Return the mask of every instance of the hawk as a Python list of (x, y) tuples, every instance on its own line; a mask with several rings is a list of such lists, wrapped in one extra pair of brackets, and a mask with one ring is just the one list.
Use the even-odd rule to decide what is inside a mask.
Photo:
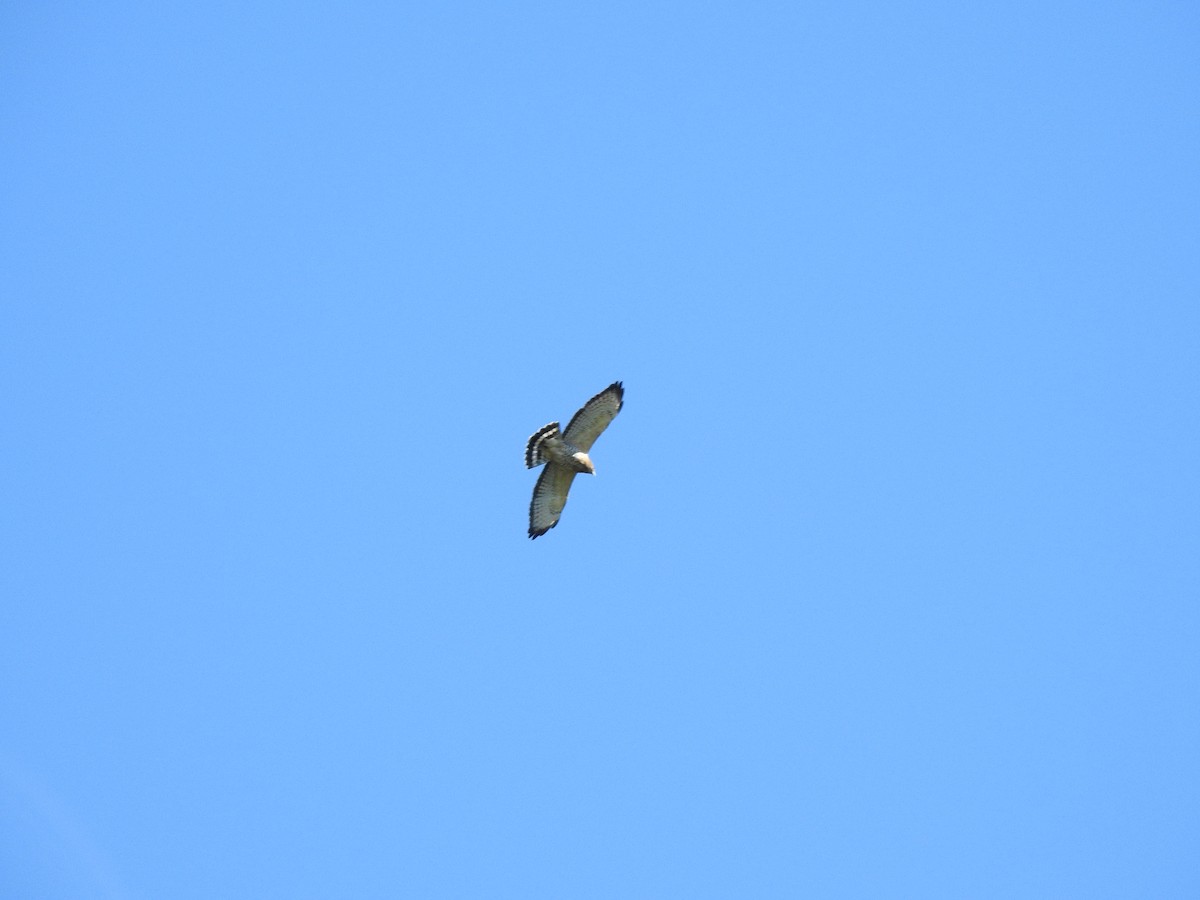
[(618, 381), (591, 398), (575, 414), (564, 431), (560, 433), (559, 422), (552, 422), (542, 427), (529, 438), (525, 453), (525, 465), (530, 468), (545, 464), (534, 489), (530, 507), (529, 537), (534, 540), (556, 526), (566, 502), (569, 489), (576, 474), (580, 472), (595, 474), (595, 468), (587, 453), (596, 440), (622, 408), (624, 392), (622, 382)]

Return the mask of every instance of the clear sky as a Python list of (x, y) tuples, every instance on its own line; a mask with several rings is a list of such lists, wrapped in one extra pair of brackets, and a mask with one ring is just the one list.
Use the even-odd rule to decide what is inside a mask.
[[(0, 20), (0, 897), (53, 898), (1197, 898), (1200, 890), (1200, 8), (1187, 2), (618, 3), (8, 3)], [(525, 438), (619, 378), (626, 407), (593, 449), (598, 476), (578, 478), (559, 527), (529, 542)]]

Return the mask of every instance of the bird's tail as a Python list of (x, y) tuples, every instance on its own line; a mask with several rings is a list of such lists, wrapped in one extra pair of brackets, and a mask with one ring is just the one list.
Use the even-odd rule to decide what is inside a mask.
[(560, 438), (559, 429), (559, 422), (552, 422), (542, 427), (529, 438), (525, 452), (525, 463), (528, 468), (533, 468), (546, 462), (548, 458), (542, 454), (542, 446), (547, 440)]

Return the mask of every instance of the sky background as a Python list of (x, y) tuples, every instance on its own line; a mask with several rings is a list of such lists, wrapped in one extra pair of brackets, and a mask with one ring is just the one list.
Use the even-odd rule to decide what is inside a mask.
[[(1196, 898), (1200, 883), (1200, 9), (1187, 2), (617, 3), (7, 3), (0, 15), (0, 820), (0, 896), (48, 898), (475, 897)], [(620, 378), (626, 407), (593, 449), (599, 476), (578, 479), (559, 527), (530, 543), (525, 439)]]

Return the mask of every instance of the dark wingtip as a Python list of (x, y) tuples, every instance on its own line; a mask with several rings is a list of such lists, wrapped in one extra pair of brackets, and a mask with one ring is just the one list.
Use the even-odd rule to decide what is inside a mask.
[(605, 390), (615, 390), (618, 397), (618, 412), (623, 405), (624, 390), (622, 381), (616, 381)]

